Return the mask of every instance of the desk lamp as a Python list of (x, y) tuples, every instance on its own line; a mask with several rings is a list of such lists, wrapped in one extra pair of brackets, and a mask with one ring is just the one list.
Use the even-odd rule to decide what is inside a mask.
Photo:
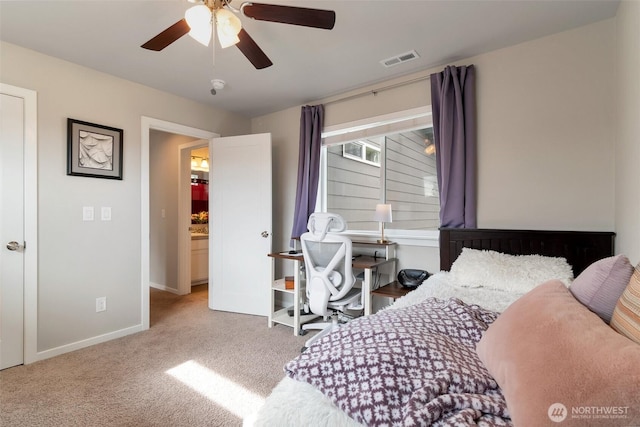
[(374, 215), (374, 220), (381, 223), (381, 228), (382, 232), (381, 239), (377, 240), (378, 243), (388, 243), (389, 241), (385, 239), (384, 234), (384, 222), (392, 222), (392, 211), (391, 204), (377, 204), (376, 209)]

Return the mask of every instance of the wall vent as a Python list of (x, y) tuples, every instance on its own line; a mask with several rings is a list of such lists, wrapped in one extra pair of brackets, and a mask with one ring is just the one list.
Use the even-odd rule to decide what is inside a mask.
[(413, 50), (408, 52), (400, 54), (390, 58), (380, 61), (382, 65), (388, 68), (399, 64), (419, 58), (419, 56), (415, 50)]

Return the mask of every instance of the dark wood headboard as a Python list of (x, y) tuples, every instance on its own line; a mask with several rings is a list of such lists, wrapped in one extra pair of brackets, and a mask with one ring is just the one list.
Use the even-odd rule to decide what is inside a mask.
[(471, 229), (440, 228), (440, 269), (448, 272), (452, 264), (465, 247), (476, 249), (491, 250), (514, 255), (530, 255), (535, 254), (556, 257), (564, 257), (573, 268), (574, 276), (579, 274), (592, 263), (600, 259), (614, 255), (614, 246), (615, 232), (552, 231), (528, 230)]

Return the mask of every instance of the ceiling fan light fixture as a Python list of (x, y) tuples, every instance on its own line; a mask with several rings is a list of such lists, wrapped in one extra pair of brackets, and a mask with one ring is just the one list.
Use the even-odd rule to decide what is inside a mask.
[(212, 14), (210, 9), (204, 5), (198, 5), (190, 8), (185, 12), (185, 19), (190, 28), (189, 35), (197, 41), (205, 46), (208, 46), (211, 39), (212, 31)]
[(220, 30), (218, 32), (218, 37), (220, 44), (222, 48), (226, 48), (232, 46), (236, 44), (240, 41), (237, 35), (230, 35), (223, 33), (222, 34)]
[(218, 37), (221, 47), (225, 48), (236, 44), (240, 41), (238, 35), (242, 28), (240, 19), (233, 13), (225, 9), (219, 9), (215, 11), (215, 23)]
[[(232, 0), (186, 0), (192, 3), (201, 3), (188, 9), (183, 19), (170, 26), (143, 44), (142, 48), (154, 51), (161, 51), (183, 36), (188, 34), (206, 47), (217, 35), (223, 48), (234, 44), (256, 69), (260, 70), (272, 66), (272, 62), (248, 33), (243, 29), (238, 15), (261, 21), (274, 22), (329, 30), (334, 28), (336, 15), (334, 11), (321, 9), (245, 1), (237, 8), (231, 5)], [(211, 89), (212, 95), (216, 89)]]

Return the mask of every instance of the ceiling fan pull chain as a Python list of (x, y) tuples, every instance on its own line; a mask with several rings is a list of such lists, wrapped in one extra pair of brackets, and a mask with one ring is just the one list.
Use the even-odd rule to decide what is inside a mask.
[(215, 44), (216, 40), (216, 33), (215, 28), (213, 28), (215, 24), (215, 19), (212, 19), (212, 46), (212, 72), (215, 67), (216, 46)]
[[(215, 58), (216, 54), (215, 37), (216, 39), (215, 32), (216, 34), (215, 28), (212, 28), (212, 43), (211, 42), (212, 48), (212, 63), (211, 80), (212, 86), (213, 86), (213, 82), (215, 77)], [(216, 95), (217, 91), (216, 91), (215, 87), (213, 87), (210, 90), (211, 95)], [(212, 16), (212, 27), (215, 25), (215, 20)]]

